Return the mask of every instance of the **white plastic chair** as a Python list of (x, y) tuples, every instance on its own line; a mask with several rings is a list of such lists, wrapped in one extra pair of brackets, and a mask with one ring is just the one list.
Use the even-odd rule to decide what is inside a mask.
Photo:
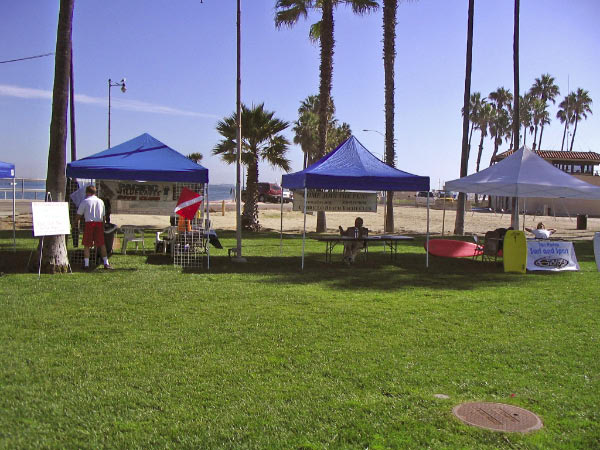
[(142, 252), (145, 253), (144, 236), (144, 229), (131, 226), (124, 226), (120, 228), (123, 233), (123, 238), (122, 253), (125, 254), (127, 253), (127, 246), (129, 242), (134, 242), (136, 247), (136, 251), (138, 251), (140, 241), (142, 245)]

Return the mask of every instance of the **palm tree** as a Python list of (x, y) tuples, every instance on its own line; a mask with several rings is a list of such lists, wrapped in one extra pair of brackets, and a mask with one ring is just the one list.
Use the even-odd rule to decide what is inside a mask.
[[(320, 156), (318, 149), (318, 127), (319, 97), (315, 95), (311, 95), (301, 102), (301, 105), (298, 110), (299, 118), (294, 123), (294, 143), (300, 145), (304, 154), (304, 168), (316, 161)], [(333, 98), (331, 98), (328, 110), (328, 129), (327, 133), (328, 139), (326, 147), (326, 153), (330, 152), (351, 136), (351, 130), (349, 124), (345, 123), (340, 124), (335, 117), (335, 109)]]
[[(258, 195), (257, 184), (259, 177), (258, 162), (262, 160), (287, 172), (290, 168), (290, 162), (285, 156), (288, 149), (289, 141), (280, 133), (288, 127), (289, 123), (274, 117), (274, 113), (264, 109), (264, 103), (250, 108), (242, 104), (242, 114), (244, 126), (242, 130), (242, 163), (247, 166), (246, 195), (242, 217), (242, 225), (246, 230), (259, 231), (257, 199)], [(217, 123), (217, 130), (224, 138), (213, 148), (213, 155), (220, 155), (223, 161), (229, 164), (235, 163), (237, 156), (237, 115), (235, 112)]]
[(519, 117), (520, 125), (523, 126), (524, 131), (523, 134), (523, 145), (526, 145), (526, 139), (528, 130), (533, 126), (533, 97), (528, 93), (520, 97), (520, 110)]
[(543, 128), (544, 124), (550, 124), (549, 113), (547, 110), (547, 104), (543, 102), (540, 98), (536, 97), (532, 97), (533, 120), (534, 132), (534, 137), (533, 150), (539, 149), (536, 143), (537, 139), (537, 135), (538, 127)]
[[(465, 80), (463, 106), (463, 119), (462, 142), (460, 177), (464, 177), (467, 175), (469, 150), (468, 144), (469, 122), (470, 114), (469, 110), (470, 106), (470, 91), (471, 85), (472, 63), (473, 33), (474, 9), (474, 0), (469, 0), (468, 17), (467, 44), (466, 59)], [(465, 193), (459, 193), (455, 223), (454, 234), (460, 235), (464, 235), (464, 222), (466, 199)]]
[(490, 135), (493, 136), (494, 146), (494, 150), (490, 162), (490, 166), (494, 158), (497, 155), (499, 147), (505, 138), (512, 136), (512, 128), (509, 111), (505, 109), (494, 109), (493, 119), (489, 124)]
[[(46, 191), (51, 193), (53, 201), (65, 202), (66, 182), (65, 168), (66, 164), (67, 114), (69, 95), (70, 66), (72, 42), (72, 27), (74, 0), (61, 0), (58, 20), (55, 59), (55, 69), (52, 106), (52, 114), (50, 128), (50, 142), (48, 156), (46, 183)], [(46, 236), (43, 242), (43, 257), (40, 270), (45, 273), (59, 273), (68, 271), (68, 259), (64, 235)]]
[(579, 87), (575, 93), (575, 102), (573, 111), (575, 119), (575, 125), (571, 142), (570, 151), (573, 152), (573, 145), (578, 123), (582, 119), (587, 119), (587, 114), (592, 114), (591, 106), (592, 100), (589, 95), (589, 91), (585, 90)]
[[(541, 78), (536, 78), (529, 92), (534, 96), (540, 99), (543, 104), (546, 106), (550, 100), (554, 105), (555, 99), (560, 93), (559, 88), (555, 83), (555, 79), (549, 74), (542, 74)], [(544, 127), (544, 122), (541, 125), (539, 141), (537, 143), (537, 148), (540, 149), (541, 145)], [(534, 141), (534, 148), (536, 148), (536, 144)], [(549, 119), (546, 124), (550, 124)]]
[[(395, 132), (394, 127), (395, 106), (394, 97), (395, 90), (394, 69), (396, 53), (395, 48), (398, 0), (383, 0), (383, 48), (385, 91), (385, 156), (386, 164), (395, 168), (395, 141), (394, 136)], [(386, 195), (386, 211), (385, 224), (384, 228), (385, 232), (394, 232), (393, 199), (394, 191), (388, 191)]]
[[(574, 108), (576, 100), (576, 96), (575, 93), (569, 93), (563, 100), (559, 105), (559, 110), (557, 113), (557, 117), (561, 123), (564, 123), (564, 128), (562, 141), (561, 146), (561, 151), (565, 150), (564, 149), (565, 143), (565, 138), (567, 134), (568, 125), (574, 123), (575, 119), (574, 112)], [(567, 138), (567, 149), (569, 146)]]
[[(333, 10), (339, 5), (349, 5), (356, 14), (364, 14), (378, 8), (378, 3), (374, 0), (277, 0), (275, 21), (276, 27), (293, 26), (302, 18), (307, 18), (310, 10), (321, 10), (321, 20), (311, 26), (310, 36), (311, 40), (320, 42), (320, 76), (319, 99), (320, 106), (319, 117), (319, 151), (322, 157), (325, 153), (327, 138), (327, 109), (331, 95), (334, 46), (334, 23)], [(326, 228), (326, 220), (324, 212), (319, 212), (317, 218), (317, 232), (323, 232)]]
[(495, 117), (495, 111), (489, 103), (485, 102), (485, 98), (478, 115), (476, 119), (476, 127), (481, 133), (476, 164), (476, 172), (480, 172), (480, 165), (483, 149), (484, 139), (487, 135), (490, 124), (494, 121)]
[[(472, 137), (474, 130), (477, 126), (478, 117), (480, 113), (482, 106), (487, 102), (486, 98), (481, 98), (481, 92), (475, 92), (471, 94), (470, 101), (469, 114), (470, 128), (468, 141), (469, 153), (469, 157), (470, 155)], [(461, 112), (464, 116), (464, 108), (461, 108)]]
[(190, 154), (189, 155), (188, 153), (187, 158), (193, 161), (194, 163), (199, 164), (199, 163), (203, 158), (203, 157), (202, 153), (196, 152)]
[(496, 113), (494, 116), (495, 123), (490, 125), (490, 129), (494, 142), (494, 150), (492, 158), (497, 154), (498, 148), (507, 132), (507, 130), (510, 131), (510, 119), (512, 110), (511, 103), (513, 100), (513, 94), (502, 86), (488, 95), (488, 99)]

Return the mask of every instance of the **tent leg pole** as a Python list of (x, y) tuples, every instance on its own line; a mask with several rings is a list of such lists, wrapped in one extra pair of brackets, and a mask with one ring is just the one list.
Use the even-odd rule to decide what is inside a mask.
[(302, 258), (301, 265), (302, 271), (304, 268), (305, 246), (306, 225), (306, 215), (307, 195), (307, 188), (305, 188), (304, 191), (304, 210), (303, 231), (302, 252)]
[[(430, 220), (429, 199), (429, 194), (427, 197), (427, 224), (426, 245), (426, 268), (430, 267), (429, 266), (429, 230)], [(445, 205), (445, 200), (444, 203)]]
[[(442, 231), (442, 237), (444, 236), (445, 230), (445, 222), (446, 206), (446, 202), (444, 197), (443, 206), (443, 212)], [(429, 194), (427, 198), (427, 204), (429, 209)]]
[(16, 252), (16, 178), (13, 178), (13, 231), (13, 251)]
[(205, 184), (204, 189), (206, 213), (206, 222), (207, 220), (206, 226), (208, 234), (207, 235), (207, 269), (210, 270), (210, 230), (211, 226), (210, 219), (209, 194), (209, 189), (208, 184)]
[(280, 213), (280, 256), (282, 256), (282, 243), (283, 223), (283, 190), (282, 181), (281, 184), (281, 193), (280, 204), (281, 208)]

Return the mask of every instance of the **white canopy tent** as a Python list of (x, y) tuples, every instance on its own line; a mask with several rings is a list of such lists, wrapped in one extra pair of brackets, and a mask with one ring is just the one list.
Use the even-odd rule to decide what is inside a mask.
[[(600, 187), (592, 185), (562, 171), (543, 159), (526, 147), (521, 147), (518, 151), (500, 162), (480, 172), (445, 183), (445, 190), (478, 194), (520, 198), (570, 198), (600, 200)], [(515, 214), (514, 228), (518, 228), (518, 214)]]

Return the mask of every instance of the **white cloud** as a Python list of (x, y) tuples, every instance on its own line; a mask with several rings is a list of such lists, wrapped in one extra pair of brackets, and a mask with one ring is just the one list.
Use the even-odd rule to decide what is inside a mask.
[[(122, 99), (115, 99), (111, 101), (111, 108), (140, 112), (171, 115), (199, 117), (212, 119), (220, 117), (213, 114), (188, 111), (176, 108), (139, 101)], [(27, 99), (52, 99), (52, 92), (44, 90), (31, 88), (27, 88), (11, 85), (6, 85), (0, 84), (0, 96)], [(107, 98), (92, 97), (84, 94), (76, 94), (75, 99), (77, 103), (94, 105), (106, 107), (107, 103)]]

